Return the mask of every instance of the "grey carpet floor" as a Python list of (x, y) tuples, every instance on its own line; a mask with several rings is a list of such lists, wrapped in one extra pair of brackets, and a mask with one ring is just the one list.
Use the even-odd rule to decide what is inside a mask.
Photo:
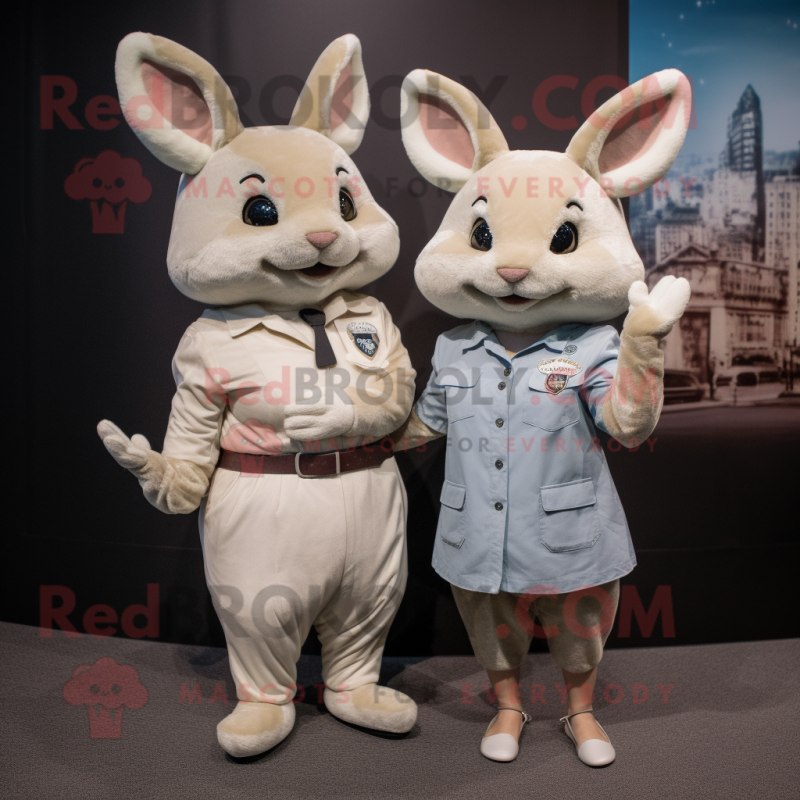
[[(0, 752), (3, 797), (30, 800), (160, 798), (442, 798), (512, 800), (516, 798), (644, 800), (648, 798), (797, 798), (800, 794), (798, 721), (800, 674), (800, 640), (608, 651), (601, 665), (595, 709), (617, 750), (617, 762), (600, 770), (581, 765), (556, 719), (565, 712), (557, 687), (561, 676), (548, 654), (529, 656), (523, 673), (524, 702), (534, 718), (523, 733), (520, 757), (511, 764), (492, 763), (480, 756), (477, 745), (493, 713), (482, 687), (486, 679), (472, 658), (386, 659), (385, 679), (421, 704), (417, 726), (404, 740), (382, 739), (344, 725), (316, 705), (319, 659), (303, 656), (298, 683), (305, 687), (306, 699), (297, 705), (297, 726), (285, 742), (257, 761), (240, 765), (227, 760), (215, 741), (215, 724), (228, 712), (221, 695), (234, 696), (225, 650), (120, 639), (68, 638), (60, 632), (43, 639), (36, 628), (0, 623), (2, 745)], [(70, 705), (64, 698), (64, 687), (78, 667), (94, 663), (103, 656), (134, 667), (148, 694), (144, 706), (124, 709), (117, 738), (92, 738), (88, 707)], [(191, 701), (180, 689), (200, 690)]]

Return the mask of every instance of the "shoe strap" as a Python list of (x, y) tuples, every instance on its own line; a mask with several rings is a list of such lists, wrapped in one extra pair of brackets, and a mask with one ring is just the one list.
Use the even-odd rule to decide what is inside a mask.
[[(589, 709), (564, 716), (558, 721), (567, 723), (571, 718), (580, 714), (587, 713), (593, 713), (593, 709)], [(598, 725), (599, 727), (599, 722)]]
[(523, 725), (531, 720), (531, 718), (527, 713), (519, 709), (508, 707), (498, 707), (496, 711), (504, 710), (508, 710), (515, 711), (521, 714), (523, 718)]
[[(573, 717), (583, 713), (593, 713), (593, 709), (577, 712), (563, 717), (558, 721), (566, 723), (567, 727), (572, 730), (569, 720)], [(605, 730), (599, 722), (596, 719), (595, 721), (597, 725), (605, 736), (610, 745), (610, 738)]]

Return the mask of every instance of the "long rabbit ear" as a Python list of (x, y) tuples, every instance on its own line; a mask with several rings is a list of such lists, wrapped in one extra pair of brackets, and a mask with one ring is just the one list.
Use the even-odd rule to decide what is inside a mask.
[(327, 136), (349, 154), (355, 152), (362, 140), (370, 109), (368, 88), (363, 66), (360, 41), (354, 34), (347, 34), (333, 41), (321, 54), (311, 71), (293, 111), (290, 124), (315, 130)]
[(198, 173), (214, 152), (229, 142), (243, 130), (236, 105), (230, 90), (216, 70), (206, 61), (188, 49), (168, 39), (137, 31), (125, 37), (118, 46), (116, 60), (116, 79), (120, 101), (126, 120), (139, 138), (154, 155), (167, 165), (190, 175)]
[(458, 83), (436, 73), (418, 69), (408, 74), (404, 80), (401, 95), (401, 122), (403, 143), (411, 161), (424, 178), (445, 190), (458, 191), (472, 174), (508, 150), (508, 145), (497, 124), (487, 109), (474, 94)]
[(687, 78), (678, 70), (668, 69), (649, 76), (628, 87), (607, 101), (589, 117), (572, 138), (566, 154), (603, 186), (611, 197), (623, 198), (648, 188), (667, 173), (683, 143), (691, 119), (692, 105), (691, 87)]

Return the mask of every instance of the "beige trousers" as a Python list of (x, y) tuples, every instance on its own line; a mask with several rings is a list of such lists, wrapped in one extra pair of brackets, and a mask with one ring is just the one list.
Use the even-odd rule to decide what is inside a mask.
[[(549, 649), (554, 659), (561, 668), (574, 673), (584, 673), (598, 665), (602, 657), (603, 648), (613, 623), (619, 599), (619, 578), (600, 586), (562, 594), (550, 595), (515, 594), (503, 592), (491, 594), (470, 591), (451, 585), (454, 597), (478, 661), (485, 669), (507, 670), (519, 667), (529, 649), (533, 636), (546, 636)], [(534, 617), (539, 619), (539, 625), (535, 626)]]
[(404, 591), (407, 574), (405, 531), (407, 503), (405, 489), (393, 457), (379, 467), (309, 480), (295, 475), (246, 475), (222, 469), (215, 471), (207, 501), (201, 509), (200, 524), (207, 583), (227, 640), (231, 668), (239, 699), (280, 703), (290, 702), (296, 691), (296, 662), (312, 624), (316, 627), (322, 646), (323, 679), (330, 688), (342, 691), (377, 682), (384, 644)]

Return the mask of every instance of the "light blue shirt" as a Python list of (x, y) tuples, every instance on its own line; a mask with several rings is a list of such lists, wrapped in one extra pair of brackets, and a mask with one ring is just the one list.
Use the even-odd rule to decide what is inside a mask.
[(601, 414), (609, 396), (618, 358), (619, 336), (611, 326), (576, 324), (559, 326), (510, 358), (488, 324), (475, 321), (442, 334), (437, 340), (430, 379), (414, 410), (428, 427), (447, 434), (446, 467), (433, 561), (436, 572), (455, 586), (478, 592), (559, 593), (601, 584), (624, 575), (634, 568), (636, 560), (625, 516), (597, 435), (597, 427), (605, 430)]

